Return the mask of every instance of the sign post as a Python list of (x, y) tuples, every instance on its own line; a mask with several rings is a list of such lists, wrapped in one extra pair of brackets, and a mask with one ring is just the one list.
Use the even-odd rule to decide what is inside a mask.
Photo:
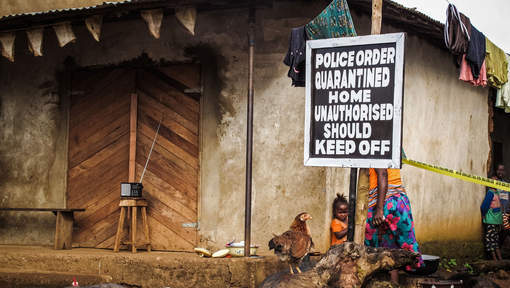
[[(352, 241), (359, 244), (364, 243), (366, 223), (368, 210), (369, 180), (369, 170), (365, 168), (360, 168), (358, 175), (357, 190), (350, 191), (350, 197), (357, 199), (355, 209), (356, 213), (351, 216), (354, 221), (352, 231), (354, 235)], [(381, 33), (382, 16), (382, 0), (372, 0), (371, 34), (373, 35)]]

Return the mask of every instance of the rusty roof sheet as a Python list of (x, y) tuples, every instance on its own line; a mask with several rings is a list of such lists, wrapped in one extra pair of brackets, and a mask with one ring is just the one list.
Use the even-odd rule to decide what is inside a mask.
[(71, 8), (57, 9), (42, 11), (22, 13), (13, 14), (1, 16), (0, 19), (2, 21), (7, 19), (20, 17), (27, 16), (35, 16), (48, 14), (52, 14), (64, 12), (79, 11), (91, 10), (108, 7), (113, 7), (123, 5), (123, 4), (136, 2), (136, 0), (125, 0), (123, 1), (106, 1), (99, 5), (88, 6), (82, 7), (75, 7)]

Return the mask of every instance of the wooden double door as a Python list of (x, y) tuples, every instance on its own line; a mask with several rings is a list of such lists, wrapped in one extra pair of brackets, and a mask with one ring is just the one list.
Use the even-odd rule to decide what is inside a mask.
[[(199, 130), (200, 66), (190, 64), (180, 64), (164, 67), (136, 68), (113, 68), (77, 71), (72, 74), (69, 125), (67, 204), (68, 208), (86, 208), (85, 212), (75, 213), (76, 226), (73, 235), (74, 245), (81, 247), (112, 248), (119, 218), (120, 182), (127, 182), (130, 165), (130, 145), (136, 145), (136, 156), (131, 165), (135, 167), (135, 178), (138, 183), (144, 168), (159, 122), (161, 123), (156, 142), (143, 179), (143, 197), (149, 201), (148, 217), (152, 247), (157, 250), (191, 251), (197, 241), (197, 231), (190, 223), (197, 223), (197, 215), (199, 167)], [(136, 143), (130, 143), (130, 108), (133, 104), (133, 94), (136, 100)]]

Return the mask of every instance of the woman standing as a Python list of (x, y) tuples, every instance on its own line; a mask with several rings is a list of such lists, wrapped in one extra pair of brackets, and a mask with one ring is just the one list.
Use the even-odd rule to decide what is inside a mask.
[[(369, 180), (370, 186), (369, 199), (369, 206), (367, 218), (365, 237), (365, 245), (373, 247), (397, 248), (411, 250), (419, 253), (419, 250), (415, 235), (414, 223), (411, 211), (410, 202), (403, 187), (399, 169), (375, 169), (371, 168), (369, 171)], [(392, 282), (398, 284), (398, 271), (394, 270), (390, 272)], [(416, 268), (422, 264), (421, 256)], [(406, 268), (411, 270), (411, 267)]]

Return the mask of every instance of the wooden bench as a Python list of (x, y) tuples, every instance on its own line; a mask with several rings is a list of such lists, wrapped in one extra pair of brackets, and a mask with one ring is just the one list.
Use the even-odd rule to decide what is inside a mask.
[(56, 223), (55, 238), (54, 245), (54, 249), (72, 249), (72, 236), (74, 220), (74, 212), (82, 212), (86, 209), (76, 209), (54, 208), (0, 208), (0, 211), (17, 211), (40, 212), (52, 212), (57, 215)]

